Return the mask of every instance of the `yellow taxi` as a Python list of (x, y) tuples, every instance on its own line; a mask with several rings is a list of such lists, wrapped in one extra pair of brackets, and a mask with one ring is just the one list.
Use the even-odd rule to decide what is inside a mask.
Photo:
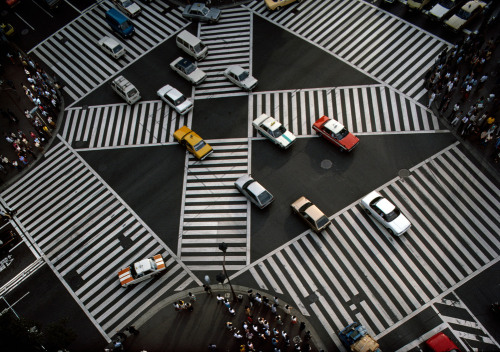
[(185, 146), (189, 152), (193, 154), (198, 160), (203, 160), (213, 153), (212, 147), (207, 143), (197, 134), (186, 126), (184, 126), (174, 132), (174, 137), (180, 144)]
[(267, 6), (270, 10), (279, 10), (284, 6), (288, 5), (297, 1), (300, 2), (302, 1), (300, 0), (265, 0), (265, 2)]

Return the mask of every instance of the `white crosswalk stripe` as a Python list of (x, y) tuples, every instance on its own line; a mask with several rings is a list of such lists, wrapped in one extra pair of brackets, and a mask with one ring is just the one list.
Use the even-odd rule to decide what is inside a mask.
[(249, 245), (248, 241), (249, 211), (248, 200), (233, 186), (236, 179), (243, 175), (248, 173), (248, 139), (235, 139), (224, 141), (206, 141), (215, 149), (211, 156), (203, 161), (198, 161), (189, 153), (185, 178), (185, 187), (179, 244), (178, 255), (188, 268), (194, 271), (220, 270), (223, 259), (222, 253), (218, 247), (222, 241), (229, 245), (226, 255), (226, 270), (239, 270), (249, 263)]
[[(65, 85), (63, 89), (73, 99), (79, 99), (142, 55), (167, 39), (180, 29), (190, 23), (181, 16), (181, 11), (177, 8), (173, 8), (162, 1), (156, 1), (150, 5), (141, 2), (142, 14), (132, 20), (135, 28), (135, 33), (130, 39), (124, 39), (114, 33), (104, 19), (105, 12), (114, 6), (111, 1), (103, 1), (61, 29), (30, 52), (46, 64)], [(105, 36), (109, 36), (118, 40), (125, 48), (126, 54), (117, 60), (104, 53), (98, 46), (98, 41)]]
[[(382, 85), (371, 85), (367, 86), (326, 88), (267, 92), (258, 92), (250, 94), (251, 119), (257, 118), (260, 114), (265, 113), (277, 119), (293, 133), (297, 135), (313, 135), (312, 125), (321, 116), (325, 115), (340, 121), (349, 131), (357, 133), (428, 131), (440, 129), (438, 118), (423, 106), (387, 87)], [(255, 130), (252, 135), (256, 136)]]
[(353, 65), (359, 69), (418, 101), (427, 92), (423, 85), (423, 77), (441, 51), (451, 45), (442, 40), (403, 20), (371, 5), (364, 1), (340, 0), (323, 1), (317, 0), (298, 2), (285, 7), (280, 11), (269, 11), (263, 1), (254, 0), (245, 6), (259, 15), (312, 42)]
[(219, 23), (215, 25), (205, 24), (200, 24), (199, 36), (208, 47), (208, 54), (206, 58), (198, 63), (198, 67), (207, 73), (207, 79), (195, 89), (195, 97), (198, 99), (248, 95), (248, 92), (246, 92), (229, 81), (223, 74), (226, 69), (231, 65), (238, 65), (251, 72), (252, 68), (251, 56), (252, 40), (252, 14), (246, 9), (242, 8), (224, 9)]
[(173, 132), (185, 124), (186, 117), (179, 114), (160, 101), (137, 102), (132, 106), (125, 104), (71, 108), (65, 111), (64, 127), (62, 129), (62, 137), (75, 148), (102, 148), (124, 146), (152, 145), (174, 142)]
[[(131, 210), (89, 167), (85, 162), (63, 143), (59, 142), (47, 153), (45, 162), (39, 167), (30, 171), (21, 179), (2, 192), (1, 196), (11, 209), (18, 209), (17, 218), (32, 239), (98, 325), (111, 337), (126, 322), (147, 310), (152, 302), (172, 294), (176, 284), (187, 279), (188, 274), (171, 253)], [(136, 285), (133, 290), (126, 290), (121, 287), (117, 274), (118, 270), (136, 261), (159, 253), (163, 255), (168, 268), (165, 274), (151, 282)]]
[[(495, 259), (500, 255), (500, 190), (466, 155), (456, 143), (425, 162), (413, 168), (408, 178), (394, 180), (378, 191), (395, 203), (410, 219), (412, 226), (409, 232), (399, 237), (393, 237), (356, 204), (332, 218), (332, 225), (320, 234), (308, 231), (293, 241), (253, 264), (249, 271), (261, 289), (272, 292), (284, 292), (304, 315), (313, 314), (336, 343), (335, 332), (353, 321), (361, 321), (375, 334), (380, 333)], [(488, 336), (481, 339), (482, 343), (490, 343)]]

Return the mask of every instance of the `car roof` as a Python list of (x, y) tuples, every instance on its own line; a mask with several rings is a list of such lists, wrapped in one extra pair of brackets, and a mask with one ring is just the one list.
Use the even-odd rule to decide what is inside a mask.
[(344, 127), (342, 124), (335, 120), (331, 119), (325, 123), (324, 126), (330, 130), (335, 133), (339, 133)]
[(241, 74), (242, 73), (246, 71), (240, 66), (236, 65), (233, 65), (229, 67), (229, 71), (237, 75)]
[(105, 43), (110, 46), (114, 46), (119, 45), (118, 41), (110, 37), (106, 36), (99, 40), (99, 43)]
[(464, 11), (471, 12), (480, 6), (482, 7), (486, 6), (486, 3), (479, 1), (474, 0), (467, 2), (464, 6), (463, 4), (462, 8)]
[(171, 98), (175, 100), (183, 96), (183, 94), (179, 91), (171, 86), (167, 85), (167, 86), (163, 88), (167, 88), (165, 92), (165, 94), (166, 94), (171, 97)]
[(272, 117), (270, 116), (269, 115), (267, 119), (263, 121), (262, 126), (266, 126), (268, 128), (273, 131), (280, 127), (281, 125), (279, 122)]
[(426, 345), (435, 351), (449, 351), (454, 349), (458, 350), (458, 348), (449, 337), (442, 332), (440, 332), (430, 338), (426, 341)]
[(266, 191), (265, 188), (256, 181), (254, 180), (247, 188), (249, 192), (250, 192), (256, 196), (260, 195), (261, 194)]
[(320, 219), (323, 215), (324, 216), (326, 215), (315, 205), (311, 203), (311, 206), (306, 209), (305, 211), (312, 219), (316, 221)]
[(378, 201), (377, 201), (376, 205), (380, 210), (386, 214), (390, 213), (391, 212), (395, 209), (395, 205), (390, 202), (385, 198), (383, 198)]
[(201, 9), (206, 7), (205, 4), (201, 3), (194, 3), (191, 8), (192, 9)]

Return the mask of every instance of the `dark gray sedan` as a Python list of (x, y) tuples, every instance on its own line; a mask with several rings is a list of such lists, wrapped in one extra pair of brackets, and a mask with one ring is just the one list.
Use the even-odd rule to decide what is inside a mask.
[(196, 21), (207, 22), (212, 23), (216, 23), (220, 20), (221, 10), (214, 8), (208, 8), (205, 4), (201, 3), (195, 3), (191, 5), (187, 5), (184, 9), (183, 14), (182, 12), (183, 17)]

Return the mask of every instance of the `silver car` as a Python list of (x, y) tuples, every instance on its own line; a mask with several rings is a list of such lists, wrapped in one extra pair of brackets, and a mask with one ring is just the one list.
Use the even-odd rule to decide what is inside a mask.
[(250, 75), (249, 71), (244, 69), (240, 66), (236, 65), (232, 65), (225, 70), (224, 75), (227, 78), (233, 83), (247, 91), (254, 89), (258, 82), (254, 77)]
[(274, 199), (273, 195), (264, 188), (261, 184), (256, 181), (249, 175), (245, 175), (236, 180), (235, 187), (247, 198), (253, 203), (261, 209), (265, 208), (267, 206), (272, 203)]
[(182, 57), (179, 57), (171, 63), (170, 62), (170, 67), (180, 75), (190, 82), (195, 85), (199, 84), (205, 80), (207, 76), (207, 74), (199, 68), (191, 61)]
[(160, 98), (162, 100), (177, 111), (177, 112), (182, 115), (192, 110), (194, 105), (192, 101), (184, 96), (180, 91), (169, 85), (166, 85), (158, 90), (157, 94)]
[(214, 8), (208, 8), (205, 4), (201, 3), (194, 3), (194, 4), (186, 6), (183, 11), (182, 16), (189, 19), (197, 21), (213, 23), (216, 23), (220, 20), (221, 10)]
[(393, 235), (399, 236), (406, 232), (410, 229), (411, 225), (410, 221), (404, 216), (398, 208), (379, 193), (375, 191), (373, 191), (361, 200), (360, 204), (367, 214), (371, 215), (387, 229)]

